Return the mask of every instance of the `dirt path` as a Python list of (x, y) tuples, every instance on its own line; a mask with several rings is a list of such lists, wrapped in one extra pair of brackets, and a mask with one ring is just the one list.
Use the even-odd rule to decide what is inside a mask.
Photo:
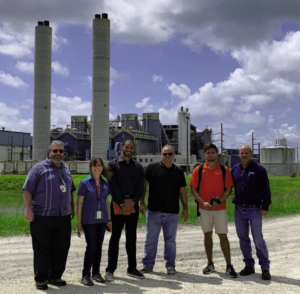
[[(225, 268), (225, 262), (220, 250), (218, 238), (214, 236), (215, 243), (214, 250), (214, 261), (217, 272), (208, 276), (202, 275), (202, 269), (206, 263), (205, 254), (203, 246), (203, 237), (199, 227), (191, 227), (181, 226), (178, 231), (177, 242), (177, 261), (176, 268), (178, 272), (175, 276), (168, 276), (164, 267), (163, 252), (163, 239), (160, 237), (157, 261), (154, 274), (148, 274), (145, 280), (137, 280), (126, 276), (127, 260), (124, 245), (125, 238), (122, 234), (120, 245), (119, 267), (115, 273), (116, 280), (112, 283), (98, 284), (93, 287), (85, 287), (80, 284), (80, 280), (85, 244), (84, 239), (79, 239), (76, 235), (72, 235), (72, 243), (69, 254), (67, 268), (63, 278), (67, 280), (68, 285), (60, 289), (54, 286), (49, 286), (48, 293), (70, 293), (74, 294), (79, 293), (169, 293), (170, 291), (178, 293), (227, 293), (231, 294), (254, 293), (300, 293), (300, 215), (288, 217), (267, 219), (264, 222), (264, 235), (269, 249), (271, 264), (272, 281), (262, 281), (260, 267), (256, 265), (257, 273), (248, 277), (239, 277), (235, 279), (230, 279), (224, 274)], [(30, 237), (8, 237), (0, 239), (0, 276), (1, 282), (0, 293), (10, 294), (29, 293), (42, 293), (34, 288), (32, 261), (33, 257)], [(232, 254), (232, 262), (237, 272), (244, 268), (234, 225), (229, 225), (229, 232)], [(145, 238), (145, 229), (139, 229), (138, 233), (137, 250), (139, 263), (143, 256), (143, 250)], [(107, 233), (103, 248), (103, 258), (101, 271), (103, 274), (107, 263), (107, 251), (109, 236)]]

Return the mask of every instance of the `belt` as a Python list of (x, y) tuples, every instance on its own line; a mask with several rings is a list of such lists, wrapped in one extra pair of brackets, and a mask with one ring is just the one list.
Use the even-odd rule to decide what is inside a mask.
[(260, 208), (255, 205), (250, 205), (242, 204), (238, 206), (241, 206), (239, 207), (248, 208)]
[(133, 195), (124, 195), (124, 199), (132, 199), (133, 197)]

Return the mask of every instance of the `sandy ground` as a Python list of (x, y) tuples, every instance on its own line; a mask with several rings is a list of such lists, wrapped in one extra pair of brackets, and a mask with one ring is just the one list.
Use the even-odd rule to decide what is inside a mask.
[[(193, 227), (181, 226), (178, 231), (177, 240), (177, 261), (176, 268), (178, 272), (175, 276), (167, 276), (163, 258), (163, 239), (161, 235), (160, 239), (158, 253), (153, 274), (148, 274), (144, 280), (137, 280), (126, 275), (127, 259), (124, 245), (125, 239), (123, 234), (120, 245), (119, 267), (115, 273), (115, 281), (111, 283), (97, 284), (92, 287), (86, 287), (80, 284), (80, 280), (85, 244), (84, 239), (79, 239), (76, 235), (72, 235), (72, 243), (69, 254), (67, 268), (63, 277), (69, 284), (65, 287), (60, 288), (50, 285), (47, 292), (52, 293), (107, 293), (167, 293), (171, 291), (177, 293), (276, 293), (300, 293), (300, 215), (288, 217), (267, 219), (264, 220), (264, 235), (269, 249), (271, 264), (272, 281), (262, 281), (260, 267), (256, 264), (256, 274), (246, 277), (240, 277), (232, 279), (225, 275), (225, 264), (223, 256), (220, 250), (218, 237), (214, 236), (215, 243), (214, 250), (214, 261), (217, 272), (207, 276), (202, 274), (202, 269), (206, 264), (202, 233), (199, 227)], [(0, 239), (0, 278), (1, 282), (0, 293), (42, 293), (36, 290), (33, 279), (33, 255), (30, 237), (8, 237)], [(232, 254), (232, 262), (237, 272), (244, 268), (234, 225), (229, 225), (229, 237)], [(143, 256), (143, 250), (145, 238), (145, 229), (138, 229), (137, 259), (140, 263)], [(104, 273), (107, 262), (107, 248), (110, 235), (106, 234), (103, 249), (103, 257), (101, 273)]]

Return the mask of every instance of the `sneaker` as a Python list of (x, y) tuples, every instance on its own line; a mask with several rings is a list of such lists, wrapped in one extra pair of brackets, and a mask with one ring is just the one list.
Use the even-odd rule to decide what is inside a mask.
[(237, 274), (234, 269), (232, 265), (227, 265), (226, 271), (225, 274), (226, 274), (230, 277), (233, 278), (237, 278)]
[(214, 272), (215, 272), (214, 264), (212, 263), (208, 264), (203, 270), (203, 274), (210, 274)]
[(271, 275), (269, 271), (270, 270), (262, 270), (262, 280), (271, 280)]
[(93, 280), (99, 283), (105, 283), (105, 281), (101, 275), (102, 274), (98, 273), (92, 276), (92, 280)]
[(81, 279), (81, 284), (82, 284), (86, 286), (93, 286), (94, 284), (91, 280), (89, 276), (86, 276)]
[(149, 273), (153, 272), (153, 268), (148, 268), (144, 267), (140, 270), (139, 271), (144, 274), (145, 273)]
[(48, 286), (46, 282), (36, 282), (36, 288), (39, 290), (47, 290), (48, 288)]
[(63, 280), (59, 278), (60, 279), (48, 279), (48, 284), (54, 285), (57, 286), (65, 286), (67, 285), (66, 281)]
[(109, 272), (106, 272), (105, 277), (105, 281), (113, 282), (112, 281), (114, 280), (114, 276), (113, 273)]
[(245, 267), (240, 273), (241, 276), (247, 276), (251, 274), (254, 274), (255, 272), (255, 271), (254, 267), (246, 266)]
[(167, 274), (170, 275), (175, 275), (176, 273), (175, 267), (167, 267)]
[(132, 269), (134, 270), (129, 270), (127, 271), (127, 275), (138, 279), (144, 279), (145, 277), (141, 272), (136, 269)]

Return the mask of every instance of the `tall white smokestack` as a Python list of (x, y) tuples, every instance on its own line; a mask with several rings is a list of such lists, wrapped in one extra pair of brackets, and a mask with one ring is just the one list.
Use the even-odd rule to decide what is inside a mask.
[(188, 108), (184, 110), (182, 106), (180, 110), (178, 113), (178, 151), (181, 155), (190, 156), (190, 114)]
[(32, 160), (45, 160), (50, 141), (50, 127), (51, 105), (51, 65), (52, 43), (52, 29), (49, 25), (49, 21), (42, 22), (40, 20), (35, 28), (35, 52), (34, 75), (34, 108), (33, 131), (33, 151)]
[(91, 157), (99, 156), (105, 160), (107, 157), (107, 151), (109, 147), (109, 107), (110, 75), (110, 22), (107, 14), (102, 14), (102, 17), (97, 13), (93, 22), (93, 67), (92, 90), (92, 121), (91, 144)]

